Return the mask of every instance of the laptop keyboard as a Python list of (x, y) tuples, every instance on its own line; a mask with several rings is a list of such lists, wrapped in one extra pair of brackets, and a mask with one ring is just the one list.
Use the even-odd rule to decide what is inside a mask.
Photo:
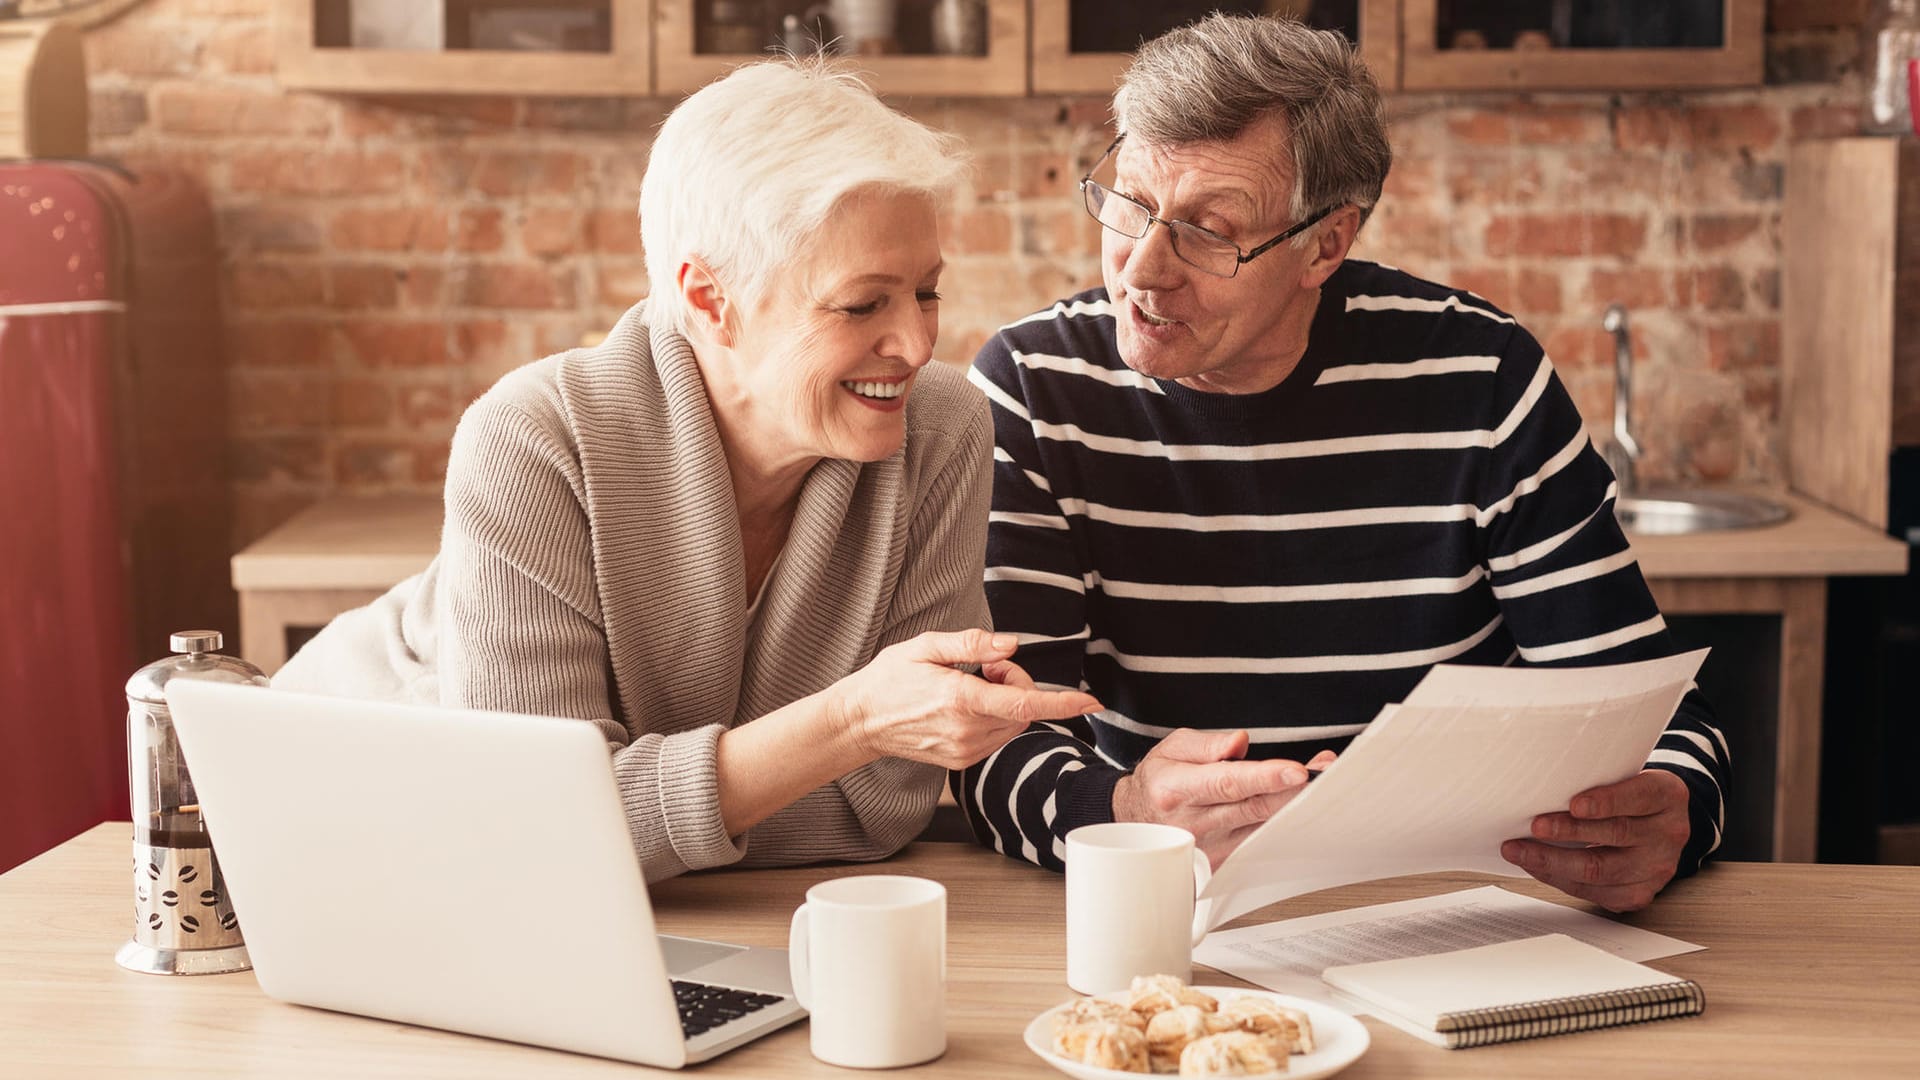
[(673, 979), (672, 985), (685, 1036), (690, 1038), (783, 1000), (781, 996)]

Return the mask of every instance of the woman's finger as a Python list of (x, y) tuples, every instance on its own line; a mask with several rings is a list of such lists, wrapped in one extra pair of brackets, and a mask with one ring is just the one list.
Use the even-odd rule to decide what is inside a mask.
[(996, 684), (982, 680), (972, 680), (968, 706), (977, 713), (1025, 724), (1046, 720), (1063, 720), (1103, 710), (1101, 703), (1090, 695), (1077, 691), (1047, 691)]
[(983, 665), (980, 673), (981, 677), (993, 683), (1027, 689), (1035, 688), (1034, 680), (1021, 666), (1010, 660), (998, 660), (989, 662)]
[(955, 632), (925, 632), (899, 645), (908, 658), (940, 665), (982, 664), (1010, 657), (1018, 647), (1018, 637), (1007, 633), (992, 633), (978, 628)]

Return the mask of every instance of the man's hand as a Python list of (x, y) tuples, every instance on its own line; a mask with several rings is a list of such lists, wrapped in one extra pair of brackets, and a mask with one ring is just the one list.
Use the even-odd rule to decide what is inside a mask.
[(1669, 771), (1648, 769), (1622, 782), (1590, 789), (1572, 798), (1569, 812), (1538, 815), (1532, 823), (1533, 840), (1508, 840), (1501, 847), (1502, 856), (1542, 882), (1618, 913), (1646, 907), (1676, 872), (1680, 855), (1690, 835), (1687, 784)]
[[(1216, 868), (1251, 832), (1294, 798), (1307, 784), (1307, 767), (1291, 760), (1243, 761), (1249, 744), (1247, 731), (1204, 732), (1181, 728), (1164, 737), (1113, 790), (1114, 820), (1161, 823), (1178, 826), (1194, 834), (1196, 846), (1207, 854)], [(1322, 769), (1335, 755), (1325, 751), (1308, 764)]]

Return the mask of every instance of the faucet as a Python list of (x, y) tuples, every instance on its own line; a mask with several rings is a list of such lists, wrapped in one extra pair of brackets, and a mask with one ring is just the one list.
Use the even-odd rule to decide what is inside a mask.
[(1614, 395), (1614, 410), (1611, 441), (1602, 449), (1602, 455), (1617, 477), (1620, 494), (1624, 495), (1635, 487), (1634, 466), (1642, 451), (1631, 433), (1631, 373), (1632, 355), (1627, 309), (1618, 302), (1607, 307), (1602, 320), (1602, 328), (1614, 336), (1616, 377)]

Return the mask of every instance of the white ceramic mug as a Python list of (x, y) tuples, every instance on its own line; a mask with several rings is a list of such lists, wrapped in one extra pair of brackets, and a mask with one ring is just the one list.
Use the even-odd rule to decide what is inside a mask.
[(796, 998), (811, 1012), (810, 1043), (813, 1056), (828, 1064), (861, 1068), (901, 1067), (931, 1060), (945, 1052), (945, 960), (946, 890), (937, 882), (911, 876), (871, 875), (836, 878), (811, 887), (793, 917), (790, 934), (790, 967)]
[(1193, 949), (1206, 932), (1196, 912), (1195, 897), (1211, 872), (1204, 854), (1195, 848), (1192, 835), (1182, 828), (1159, 824), (1116, 822), (1079, 827), (1066, 836), (1067, 983), (1082, 994), (1098, 994), (1127, 989), (1134, 976), (1167, 974), (1190, 979)]

